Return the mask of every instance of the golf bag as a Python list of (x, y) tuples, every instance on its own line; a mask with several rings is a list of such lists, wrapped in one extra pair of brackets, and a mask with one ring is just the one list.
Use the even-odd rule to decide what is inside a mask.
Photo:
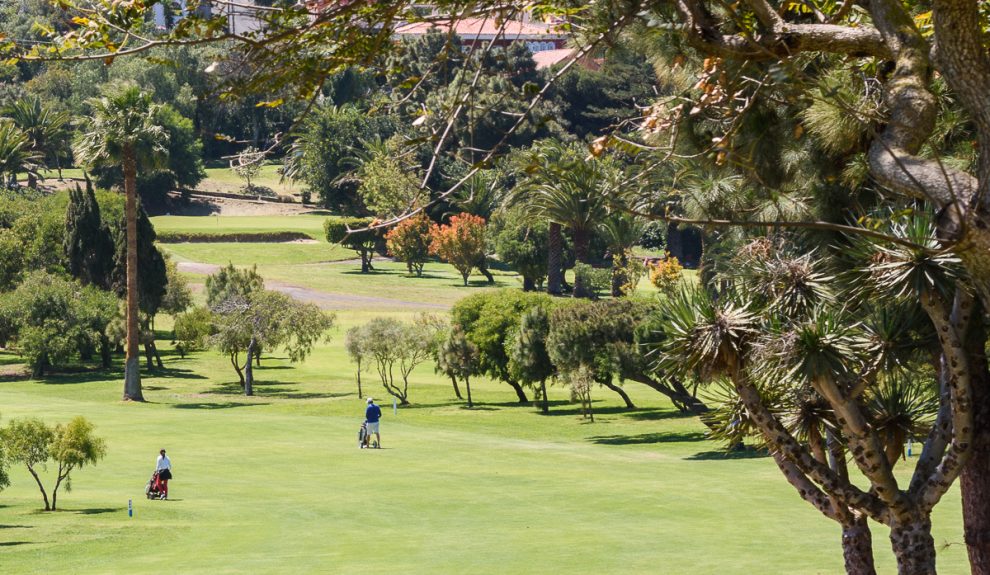
[(164, 499), (164, 486), (159, 476), (160, 472), (156, 470), (146, 485), (146, 495), (148, 499)]
[(361, 449), (368, 447), (369, 435), (366, 422), (363, 422), (360, 427), (358, 435), (359, 445)]

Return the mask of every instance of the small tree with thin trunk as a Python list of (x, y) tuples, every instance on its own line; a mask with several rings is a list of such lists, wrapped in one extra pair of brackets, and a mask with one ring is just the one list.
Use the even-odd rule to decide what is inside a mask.
[[(421, 326), (405, 324), (393, 318), (375, 318), (354, 332), (355, 345), (360, 346), (362, 353), (373, 361), (382, 384), (387, 393), (397, 398), (402, 405), (408, 405), (408, 395), (409, 377), (416, 366), (429, 358), (430, 352), (429, 336)], [(395, 372), (397, 369), (399, 377), (397, 381)]]
[[(49, 426), (39, 419), (12, 420), (0, 433), (0, 437), (12, 462), (23, 463), (35, 480), (43, 498), (45, 511), (54, 511), (57, 507), (58, 490), (64, 484), (66, 491), (71, 491), (71, 472), (88, 464), (95, 464), (106, 455), (105, 441), (93, 435), (93, 425), (80, 415), (64, 425)], [(49, 462), (53, 462), (57, 467), (50, 498), (40, 474)]]
[(402, 221), (389, 231), (385, 236), (388, 252), (399, 261), (405, 263), (410, 274), (421, 276), (425, 265), (429, 258), (430, 252), (430, 219), (421, 214)]
[(240, 154), (230, 160), (230, 166), (236, 175), (246, 182), (245, 192), (251, 193), (253, 189), (251, 181), (257, 177), (260, 173), (264, 163), (264, 153), (253, 147), (249, 147)]
[(452, 217), (447, 225), (432, 225), (430, 251), (456, 268), (461, 275), (465, 286), (468, 285), (468, 278), (472, 269), (484, 260), (486, 244), (485, 239), (485, 219), (469, 214), (459, 214)]
[[(283, 293), (266, 290), (253, 292), (246, 296), (232, 295), (212, 308), (216, 318), (214, 343), (222, 352), (231, 356), (233, 365), (241, 380), (246, 396), (254, 395), (254, 359), (261, 349), (272, 350), (283, 347), (292, 362), (303, 361), (310, 353), (314, 344), (325, 338), (325, 334), (333, 326), (333, 317), (324, 313), (315, 305), (298, 302)], [(238, 360), (241, 350), (247, 355), (243, 366), (239, 365)]]
[(365, 338), (362, 332), (364, 326), (354, 326), (348, 330), (345, 336), (345, 347), (350, 358), (356, 365), (356, 378), (359, 398), (363, 398), (361, 375), (363, 368), (363, 364), (366, 358), (366, 351), (364, 345)]
[(466, 338), (463, 330), (460, 326), (456, 325), (451, 328), (446, 338), (438, 348), (436, 358), (438, 371), (447, 375), (454, 383), (455, 390), (459, 400), (460, 395), (456, 384), (458, 377), (465, 383), (468, 407), (473, 407), (473, 401), (470, 383), (470, 378), (478, 372), (478, 361), (479, 357), (478, 348)]

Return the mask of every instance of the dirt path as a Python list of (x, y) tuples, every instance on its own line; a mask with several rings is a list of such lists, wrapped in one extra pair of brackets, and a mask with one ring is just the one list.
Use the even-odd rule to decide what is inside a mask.
[[(445, 310), (450, 309), (448, 305), (433, 303), (416, 302), (379, 297), (335, 292), (326, 292), (289, 284), (282, 282), (266, 280), (266, 288), (286, 294), (300, 301), (317, 304), (322, 309), (332, 310), (355, 309), (430, 309)], [(196, 274), (209, 275), (217, 272), (222, 267), (218, 265), (194, 262), (178, 262), (179, 271)]]

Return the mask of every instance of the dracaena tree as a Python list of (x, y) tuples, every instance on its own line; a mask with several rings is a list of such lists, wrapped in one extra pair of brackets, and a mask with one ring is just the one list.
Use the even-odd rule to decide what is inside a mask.
[[(726, 286), (716, 299), (709, 290), (692, 289), (661, 302), (663, 336), (658, 351), (667, 369), (711, 379), (726, 378), (746, 414), (745, 426), (757, 433), (786, 477), (803, 498), (840, 525), (848, 573), (874, 573), (867, 517), (891, 527), (890, 542), (901, 573), (935, 573), (935, 548), (931, 533), (931, 511), (964, 467), (972, 437), (972, 373), (963, 343), (972, 301), (958, 277), (957, 259), (931, 248), (936, 241), (930, 219), (918, 215), (895, 223), (888, 232), (905, 243), (855, 240), (847, 252), (862, 263), (855, 273), (836, 279), (822, 270), (821, 257), (811, 260), (801, 255), (775, 256), (777, 271), (747, 270), (743, 260), (734, 271), (719, 278)], [(911, 386), (940, 386), (938, 417), (921, 389), (912, 395), (899, 380), (897, 365), (922, 366), (936, 356), (929, 382), (911, 382)], [(920, 332), (903, 319), (893, 321), (889, 315), (899, 310), (876, 302), (908, 302), (919, 298), (938, 343), (916, 337)], [(922, 455), (908, 485), (901, 483), (893, 472), (906, 434), (925, 438)], [(827, 285), (844, 287), (840, 298)], [(869, 490), (857, 486), (858, 477), (868, 482)], [(901, 305), (900, 313), (911, 315), (911, 307)], [(847, 453), (855, 467), (847, 470)], [(917, 339), (905, 339), (905, 329)]]

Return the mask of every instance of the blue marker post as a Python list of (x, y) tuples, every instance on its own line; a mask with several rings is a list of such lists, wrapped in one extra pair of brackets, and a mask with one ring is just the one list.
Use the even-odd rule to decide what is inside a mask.
[(910, 437), (908, 440), (907, 453), (907, 457), (912, 457), (913, 440)]
[(133, 506), (132, 501), (130, 498), (128, 501), (128, 515), (129, 517), (133, 517)]

